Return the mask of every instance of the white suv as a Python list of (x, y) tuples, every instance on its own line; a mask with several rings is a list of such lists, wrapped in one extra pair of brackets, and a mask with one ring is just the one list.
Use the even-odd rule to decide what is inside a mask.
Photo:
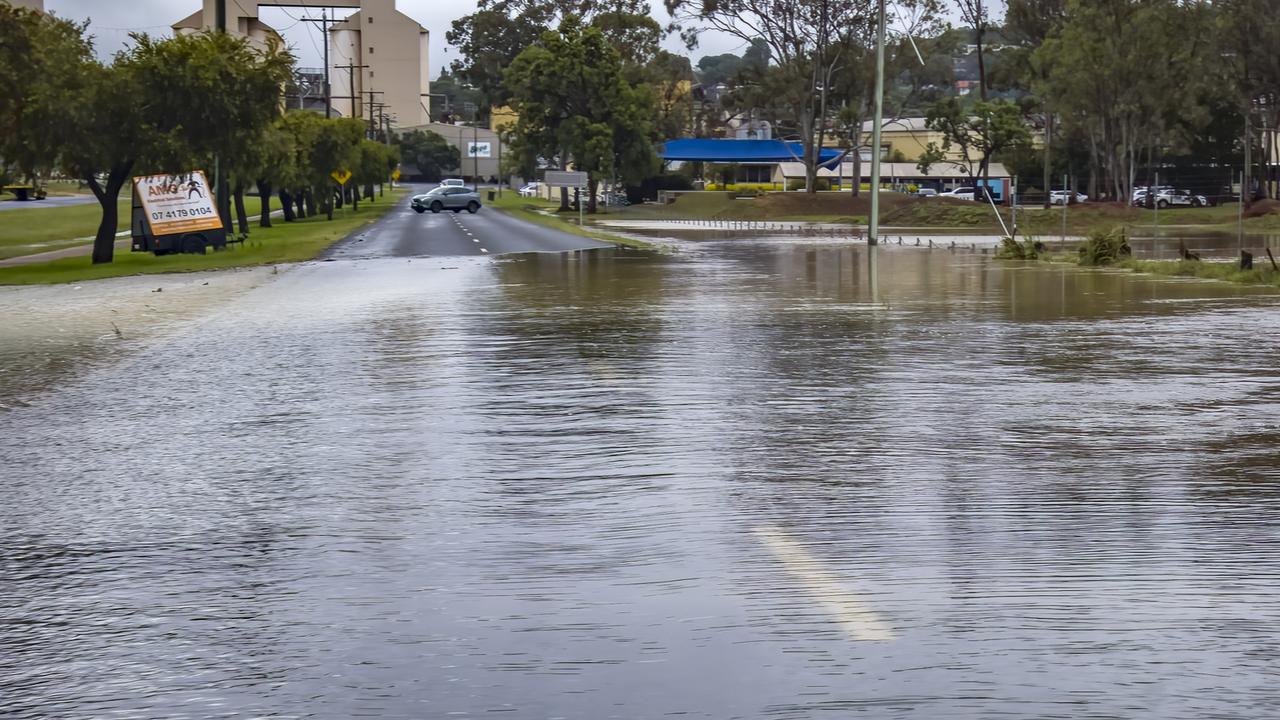
[(975, 188), (970, 186), (964, 186), (955, 188), (949, 191), (939, 193), (936, 197), (946, 198), (950, 198), (969, 201), (975, 201)]

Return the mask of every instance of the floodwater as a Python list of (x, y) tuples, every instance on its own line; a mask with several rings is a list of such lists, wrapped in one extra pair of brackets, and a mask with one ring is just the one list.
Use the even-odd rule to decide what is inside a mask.
[[(868, 250), (837, 239), (763, 238), (734, 242), (671, 241), (671, 254), (607, 251), (500, 258), (408, 258), (317, 263), (297, 268), (148, 334), (130, 330), (162, 294), (137, 281), (113, 286), (116, 325), (78, 329), (86, 341), (41, 344), (0, 324), (3, 364), (0, 419), (0, 715), (16, 718), (874, 718), (1269, 718), (1280, 712), (1280, 380), (1276, 374), (1278, 298), (1260, 289), (1063, 268), (998, 265), (983, 255), (891, 247), (877, 251), (873, 285)], [(0, 296), (0, 311), (42, 312), (21, 289)]]

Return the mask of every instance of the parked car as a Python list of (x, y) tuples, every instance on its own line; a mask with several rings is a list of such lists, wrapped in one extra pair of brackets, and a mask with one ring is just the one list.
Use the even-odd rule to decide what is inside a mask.
[(441, 185), (427, 193), (413, 196), (411, 203), (412, 208), (420, 214), (428, 210), (437, 214), (443, 210), (451, 210), (456, 213), (465, 209), (470, 213), (475, 214), (481, 207), (480, 194), (467, 187), (445, 186)]
[(631, 203), (626, 193), (618, 192), (607, 194), (606, 199), (606, 203), (610, 206), (629, 206)]
[(1172, 206), (1203, 207), (1209, 205), (1206, 196), (1194, 194), (1184, 189), (1168, 189), (1157, 193), (1155, 197), (1156, 206), (1162, 209)]
[(519, 196), (528, 198), (535, 197), (539, 194), (540, 184), (535, 182), (527, 184), (520, 188), (518, 192)]
[(939, 195), (938, 191), (932, 188), (919, 188), (915, 194), (917, 197), (926, 198), (931, 198)]
[(948, 198), (971, 201), (975, 201), (975, 188), (971, 186), (962, 186), (938, 194), (937, 196), (943, 198)]
[(1161, 192), (1174, 190), (1173, 186), (1155, 186), (1153, 187), (1145, 186), (1134, 188), (1131, 198), (1132, 205), (1137, 206), (1143, 206), (1147, 205), (1147, 196), (1154, 191), (1157, 195)]
[(455, 178), (449, 178), (441, 181), (440, 186), (443, 187), (465, 187), (466, 183), (463, 179)]
[(1088, 201), (1088, 196), (1082, 193), (1065, 190), (1054, 190), (1050, 192), (1050, 203), (1054, 205), (1064, 205), (1070, 202), (1080, 203)]

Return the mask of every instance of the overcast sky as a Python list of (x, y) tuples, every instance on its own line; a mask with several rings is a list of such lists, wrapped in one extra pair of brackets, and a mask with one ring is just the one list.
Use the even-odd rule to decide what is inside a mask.
[[(90, 29), (100, 56), (108, 57), (124, 46), (131, 30), (155, 34), (168, 34), (170, 25), (200, 8), (201, 0), (45, 0), (46, 10), (68, 19), (91, 20)], [(416, 20), (430, 31), (430, 74), (433, 80), (457, 55), (456, 51), (445, 44), (445, 35), (453, 20), (475, 11), (475, 0), (398, 0), (398, 9)], [(319, 67), (323, 66), (320, 30), (317, 24), (299, 21), (304, 17), (320, 17), (320, 11), (301, 8), (263, 8), (261, 17), (263, 21), (279, 30), (294, 50), (300, 66)], [(734, 37), (706, 37), (691, 54), (695, 59), (703, 55), (727, 52), (740, 53), (744, 44)], [(659, 2), (654, 1), (654, 17), (665, 24), (668, 19)], [(678, 38), (667, 39), (668, 50), (685, 52)], [(296, 0), (301, 4), (319, 5), (323, 0)]]

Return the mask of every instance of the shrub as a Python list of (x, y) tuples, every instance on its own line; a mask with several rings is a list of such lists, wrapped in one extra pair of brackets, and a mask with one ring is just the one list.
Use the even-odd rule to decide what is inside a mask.
[(1022, 243), (1010, 236), (1002, 237), (1001, 243), (995, 255), (996, 259), (1029, 260), (1036, 260), (1045, 249), (1044, 245), (1030, 236), (1024, 236)]
[(1079, 249), (1079, 264), (1085, 266), (1103, 266), (1112, 265), (1131, 256), (1132, 251), (1128, 241), (1127, 232), (1124, 227), (1116, 227), (1109, 231), (1094, 230), (1089, 233), (1084, 244)]
[[(802, 179), (793, 179), (787, 182), (787, 191), (795, 191), (804, 190), (806, 185), (806, 181)], [(817, 191), (829, 191), (831, 188), (831, 183), (829, 179), (823, 178), (818, 178), (815, 183)]]

